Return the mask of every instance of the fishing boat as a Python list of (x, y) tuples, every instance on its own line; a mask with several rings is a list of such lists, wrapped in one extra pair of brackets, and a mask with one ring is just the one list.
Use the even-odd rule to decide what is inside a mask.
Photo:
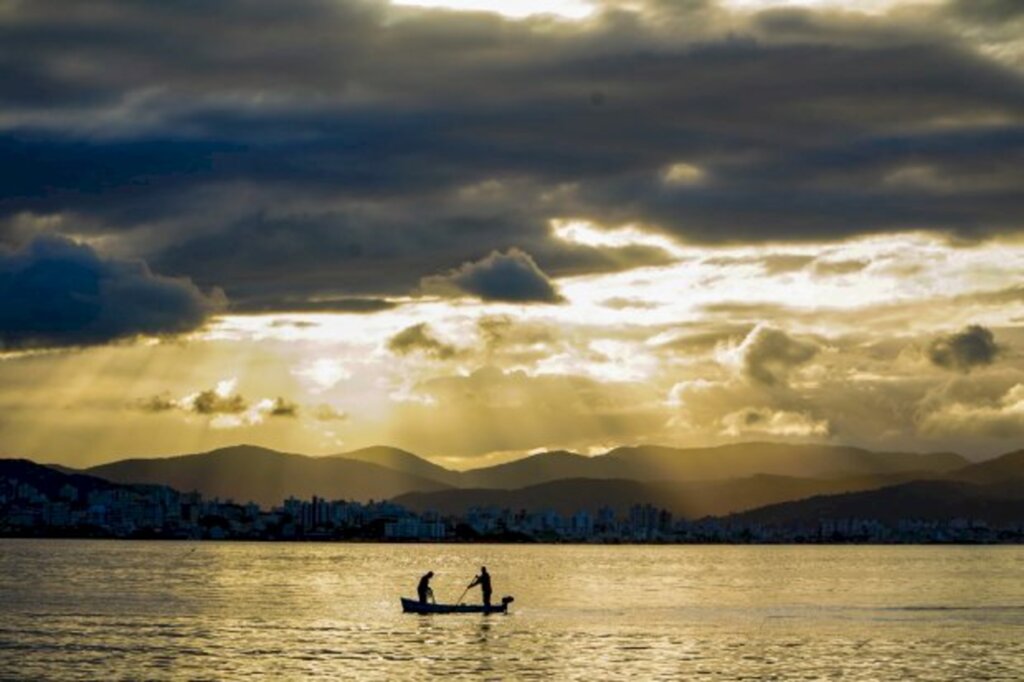
[(513, 597), (505, 596), (500, 603), (487, 606), (480, 604), (450, 604), (422, 603), (416, 599), (401, 598), (402, 608), (405, 613), (434, 614), (465, 613), (508, 613), (508, 604), (514, 601)]

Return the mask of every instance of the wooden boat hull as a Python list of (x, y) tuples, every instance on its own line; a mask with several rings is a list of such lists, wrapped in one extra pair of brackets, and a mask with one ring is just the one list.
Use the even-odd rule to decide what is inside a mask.
[(509, 603), (514, 600), (510, 597), (505, 597), (500, 604), (493, 604), (488, 607), (481, 604), (446, 604), (422, 603), (413, 599), (401, 598), (403, 612), (408, 613), (431, 614), (474, 613), (482, 613), (486, 614), (497, 613), (507, 613)]

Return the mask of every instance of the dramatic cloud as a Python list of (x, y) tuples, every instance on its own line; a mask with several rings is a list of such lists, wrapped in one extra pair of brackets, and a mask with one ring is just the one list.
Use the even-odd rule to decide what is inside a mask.
[(164, 393), (139, 400), (134, 403), (134, 407), (144, 412), (159, 413), (179, 409), (180, 405), (178, 401), (170, 397), (169, 394)]
[(226, 414), (237, 414), (243, 412), (248, 408), (248, 404), (242, 396), (211, 389), (200, 392), (184, 400), (183, 407), (201, 415)]
[(538, 266), (530, 255), (514, 247), (506, 253), (493, 252), (481, 261), (467, 263), (445, 275), (426, 278), (423, 283), (424, 290), (442, 292), (453, 289), (485, 300), (522, 303), (557, 303), (563, 300), (548, 277)]
[(797, 271), (802, 269), (814, 261), (814, 255), (796, 254), (768, 254), (763, 256), (717, 257), (707, 259), (707, 263), (711, 265), (756, 265), (762, 267), (765, 273), (769, 275), (777, 275)]
[(959, 332), (935, 339), (927, 349), (928, 359), (937, 366), (966, 373), (975, 368), (991, 364), (997, 356), (1000, 350), (991, 331), (980, 325), (971, 325)]
[(981, 402), (954, 401), (927, 415), (922, 424), (922, 431), (946, 438), (969, 436), (1002, 439), (1019, 439), (1024, 436), (1024, 384), (1016, 384), (997, 399)]
[(636, 309), (651, 309), (657, 307), (656, 304), (638, 299), (631, 299), (620, 297), (612, 297), (602, 302), (602, 305), (615, 310)]
[(698, 353), (710, 351), (720, 347), (739, 344), (750, 335), (756, 325), (750, 324), (727, 324), (715, 325), (704, 324), (696, 331), (686, 329), (672, 330), (655, 337), (654, 342), (657, 347), (664, 348), (683, 353)]
[(288, 400), (282, 397), (277, 397), (272, 402), (269, 409), (269, 415), (276, 417), (296, 417), (299, 413), (299, 406), (295, 403)]
[(388, 349), (400, 355), (405, 355), (417, 352), (432, 356), (441, 359), (449, 359), (458, 352), (454, 347), (441, 341), (434, 337), (427, 323), (421, 323), (409, 327), (394, 335), (388, 342)]
[(864, 260), (850, 259), (852, 260), (819, 261), (815, 261), (813, 265), (813, 269), (815, 273), (821, 276), (827, 276), (844, 275), (859, 272), (867, 267), (870, 264)]
[[(788, 7), (744, 12), (716, 2), (599, 2), (589, 20), (573, 22), (401, 7), (371, 0), (294, 0), (282, 6), (265, 0), (224, 0), (218, 8), (231, 22), (209, 22), (207, 9), (195, 3), (91, 2), (89, 12), (55, 0), (36, 0), (7, 6), (2, 29), (5, 74), (0, 91), (0, 243), (12, 243), (45, 230), (123, 240), (120, 246), (165, 273), (224, 288), (240, 310), (384, 309), (385, 303), (350, 303), (412, 293), (421, 279), (484, 254), (520, 248), (550, 277), (625, 270), (666, 260), (666, 254), (648, 246), (601, 247), (566, 243), (552, 235), (551, 220), (570, 217), (606, 225), (631, 224), (692, 243), (834, 240), (859, 235), (923, 229), (972, 238), (1019, 232), (1024, 214), (1024, 109), (1017, 5), (1011, 0), (966, 0), (947, 6), (871, 15)], [(500, 299), (554, 301), (553, 287), (521, 258), (511, 260), (516, 285), (467, 279), (467, 292)], [(764, 262), (779, 273), (800, 267), (800, 255)]]
[(264, 417), (298, 417), (300, 407), (295, 403), (282, 397), (262, 399), (253, 404), (235, 391), (237, 383), (236, 379), (227, 379), (217, 383), (216, 387), (195, 392), (175, 400), (166, 392), (134, 402), (134, 406), (144, 412), (159, 413), (175, 410), (218, 419), (215, 426), (230, 427), (246, 424), (250, 425), (260, 423)]
[(643, 385), (624, 382), (599, 382), (585, 377), (564, 375), (530, 375), (521, 371), (503, 371), (493, 367), (479, 367), (467, 376), (449, 376), (428, 380), (416, 385), (400, 406), (392, 435), (400, 446), (413, 447), (415, 443), (431, 442), (442, 451), (453, 456), (471, 456), (475, 453), (534, 448), (539, 446), (584, 447), (595, 442), (621, 442), (628, 434), (649, 433), (660, 428), (665, 418), (654, 391)]
[(953, 0), (949, 4), (950, 10), (956, 15), (966, 18), (983, 22), (1006, 22), (1024, 19), (1024, 7), (1016, 0)]
[(248, 300), (236, 305), (231, 305), (231, 311), (237, 313), (255, 313), (259, 314), (272, 313), (361, 313), (370, 314), (392, 309), (399, 304), (388, 299), (374, 298), (279, 299), (272, 298), (268, 300)]
[(207, 297), (188, 281), (155, 276), (143, 262), (104, 259), (88, 246), (53, 236), (36, 238), (21, 250), (0, 252), (0, 348), (13, 349), (78, 346), (97, 344), (144, 335), (168, 335), (192, 331), (202, 326), (210, 314), (222, 307), (223, 301), (218, 292)]
[[(499, 458), (543, 447), (596, 448), (624, 443), (709, 444), (756, 438), (827, 440), (865, 447), (995, 454), (1016, 432), (1024, 332), (1024, 17), (1016, 0), (872, 1), (597, 0), (583, 21), (427, 9), (371, 0), (218, 0), (216, 22), (204, 2), (0, 2), (0, 419), (5, 449), (17, 454), (107, 460), (116, 454), (168, 454), (248, 440), (292, 451), (330, 453), (386, 442), (430, 455)], [(108, 343), (122, 339), (184, 333), (188, 343)], [(125, 410), (125, 396), (153, 396)], [(75, 353), (33, 352), (73, 345)]]
[(792, 370), (810, 361), (819, 352), (816, 345), (795, 339), (779, 329), (759, 324), (733, 352), (740, 361), (743, 373), (750, 381), (767, 386), (785, 384)]

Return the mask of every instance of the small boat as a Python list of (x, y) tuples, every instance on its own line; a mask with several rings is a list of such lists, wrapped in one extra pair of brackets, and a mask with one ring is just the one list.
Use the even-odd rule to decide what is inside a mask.
[(480, 604), (450, 604), (422, 603), (416, 599), (401, 598), (403, 612), (408, 613), (431, 614), (466, 613), (508, 613), (508, 604), (514, 601), (513, 597), (504, 596), (499, 604), (494, 604), (487, 606)]

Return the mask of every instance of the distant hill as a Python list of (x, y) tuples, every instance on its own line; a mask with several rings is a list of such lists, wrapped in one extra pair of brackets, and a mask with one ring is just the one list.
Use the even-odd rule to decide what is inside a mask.
[(276, 505), (289, 496), (305, 498), (317, 495), (331, 499), (345, 499), (362, 501), (388, 499), (413, 490), (430, 491), (447, 487), (443, 483), (371, 463), (337, 457), (313, 457), (284, 453), (253, 446), (235, 446), (198, 454), (156, 459), (127, 459), (86, 469), (86, 473), (119, 483), (150, 483), (167, 485), (182, 491), (197, 490), (206, 497), (229, 498), (239, 502), (253, 501), (268, 507)]
[(821, 494), (871, 489), (906, 481), (911, 474), (892, 474), (888, 476), (822, 480), (764, 475), (720, 481), (680, 482), (646, 482), (618, 479), (566, 479), (542, 483), (513, 490), (472, 488), (410, 493), (397, 497), (394, 501), (416, 511), (432, 510), (447, 514), (460, 514), (470, 507), (494, 507), (533, 511), (550, 509), (566, 515), (583, 508), (592, 511), (606, 505), (622, 513), (635, 503), (649, 503), (668, 509), (679, 517), (692, 519), (734, 513), (784, 501), (799, 499)]
[(1003, 455), (980, 463), (972, 464), (949, 473), (947, 477), (954, 480), (980, 484), (995, 484), (1014, 481), (1024, 485), (1024, 449)]
[(550, 451), (532, 455), (503, 464), (464, 471), (461, 476), (460, 487), (477, 488), (515, 489), (552, 481), (577, 478), (647, 480), (646, 476), (632, 470), (627, 463), (608, 460), (603, 456), (589, 457), (565, 451)]
[(877, 520), (892, 523), (902, 519), (913, 519), (942, 521), (956, 518), (983, 519), (991, 523), (1018, 523), (1024, 520), (1024, 487), (1014, 483), (982, 485), (952, 481), (916, 481), (869, 491), (815, 497), (772, 505), (731, 516), (728, 520), (775, 525), (798, 523), (814, 523), (821, 519), (857, 518)]
[[(58, 472), (71, 475), (76, 474), (81, 474), (80, 470), (58, 464), (46, 463), (41, 465)], [(26, 459), (21, 461), (27, 461)]]
[(453, 487), (461, 484), (461, 473), (444, 468), (416, 455), (397, 448), (381, 446), (373, 446), (336, 455), (337, 458), (359, 461), (374, 464), (407, 474), (435, 481)]
[(953, 453), (931, 453), (875, 452), (853, 447), (812, 444), (790, 444), (755, 442), (685, 450), (654, 446), (624, 447), (613, 450), (605, 456), (612, 460), (625, 463), (651, 480), (711, 480), (763, 474), (809, 478), (841, 478), (855, 476), (919, 472), (923, 474), (941, 473), (955, 470), (967, 464), (965, 458)]
[(84, 494), (96, 490), (104, 490), (115, 488), (119, 486), (103, 478), (54, 468), (49, 466), (42, 465), (23, 459), (0, 459), (0, 478), (11, 478), (30, 485), (49, 497), (56, 497), (63, 486), (67, 484), (71, 484)]
[(750, 477), (761, 474), (790, 477), (835, 479), (862, 476), (911, 473), (927, 478), (963, 468), (968, 462), (955, 453), (918, 454), (914, 453), (879, 453), (852, 447), (806, 444), (744, 443), (717, 447), (683, 449), (655, 446), (624, 447), (615, 449), (604, 455), (589, 457), (562, 451), (541, 453), (501, 465), (463, 472), (460, 487), (511, 489), (567, 478), (621, 479), (644, 481), (703, 481)]

